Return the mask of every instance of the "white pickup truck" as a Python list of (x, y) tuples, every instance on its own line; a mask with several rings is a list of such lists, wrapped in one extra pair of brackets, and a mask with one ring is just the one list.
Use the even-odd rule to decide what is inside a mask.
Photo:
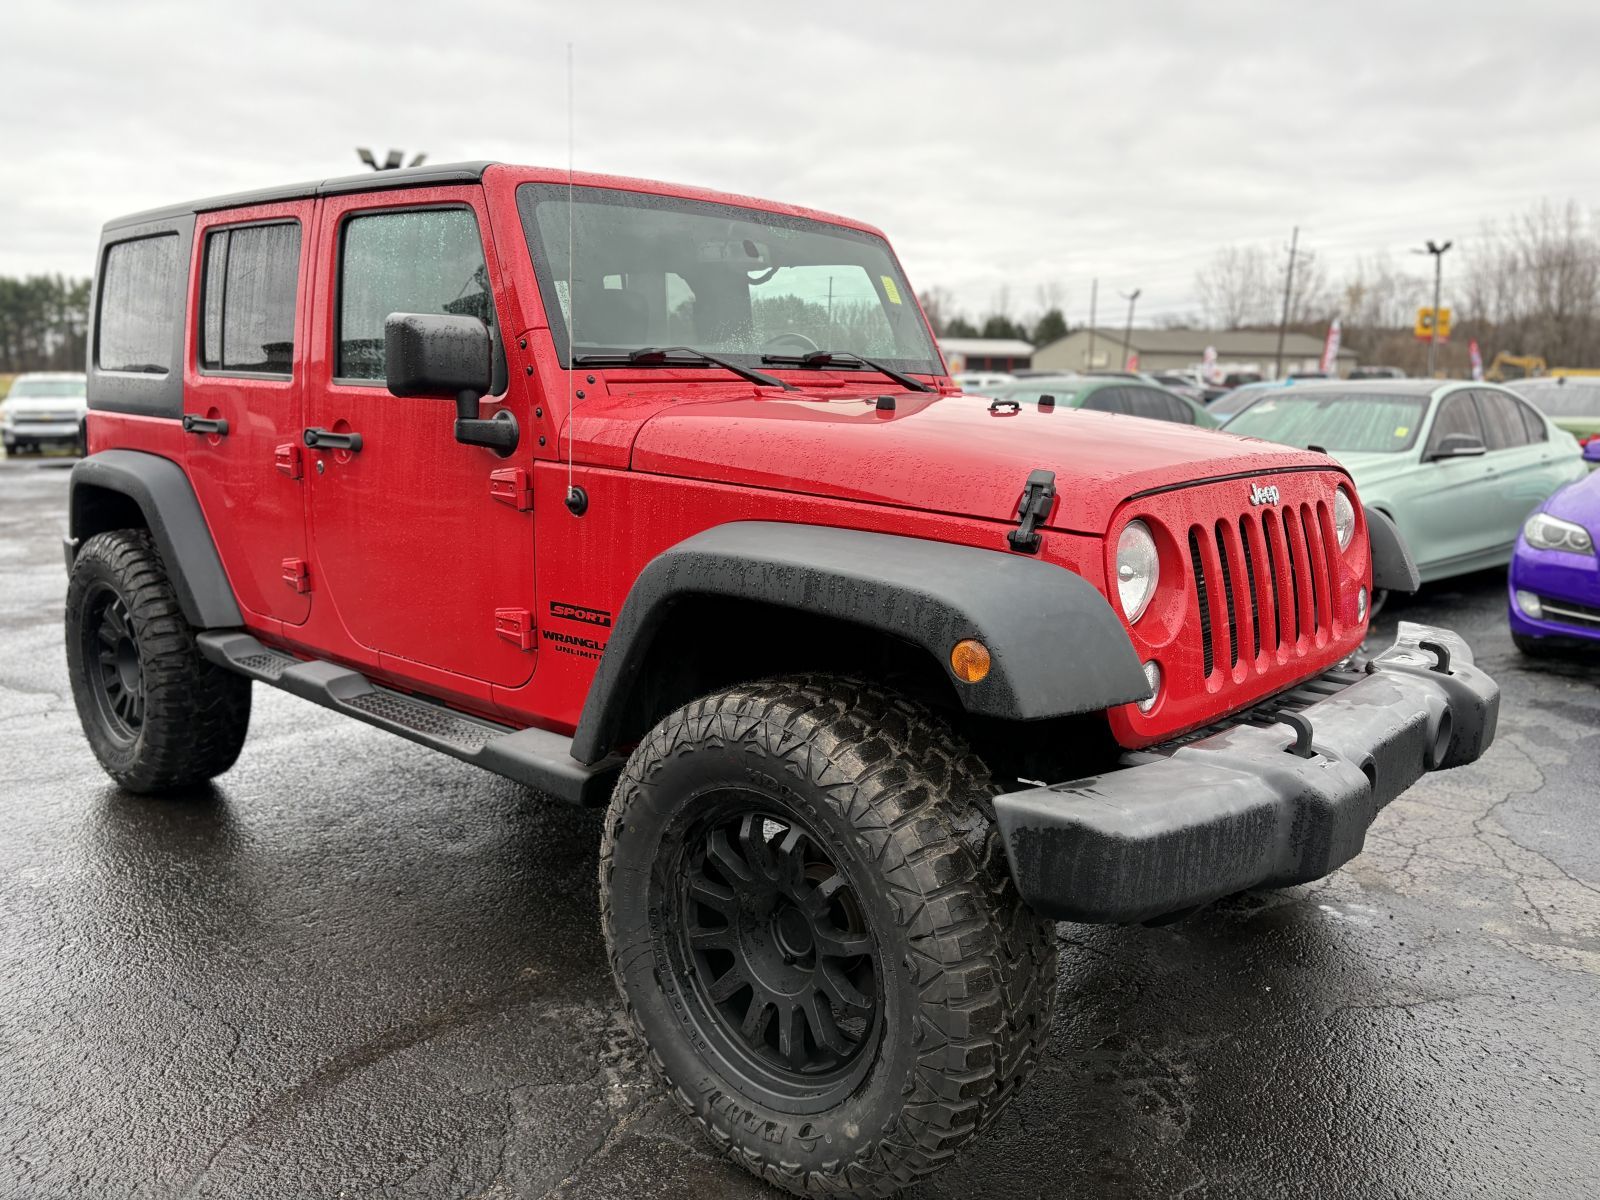
[(7, 455), (38, 451), (47, 446), (68, 447), (84, 453), (84, 432), (87, 407), (85, 374), (72, 372), (39, 372), (18, 375), (0, 406), (0, 435)]

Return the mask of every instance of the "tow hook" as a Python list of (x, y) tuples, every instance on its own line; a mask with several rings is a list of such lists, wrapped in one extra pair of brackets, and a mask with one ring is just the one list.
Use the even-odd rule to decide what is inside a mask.
[(1035, 554), (1042, 540), (1037, 528), (1048, 517), (1056, 495), (1054, 471), (1035, 469), (1030, 473), (1017, 509), (1018, 527), (1006, 536), (1012, 548), (1022, 553)]

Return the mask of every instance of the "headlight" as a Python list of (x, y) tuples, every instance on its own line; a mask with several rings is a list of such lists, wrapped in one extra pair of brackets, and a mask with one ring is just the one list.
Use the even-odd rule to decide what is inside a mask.
[(1337, 541), (1341, 551), (1348, 549), (1354, 534), (1356, 521), (1353, 504), (1343, 487), (1336, 489), (1333, 511)]
[(1158, 555), (1154, 539), (1144, 522), (1136, 520), (1126, 526), (1120, 536), (1117, 551), (1116, 570), (1119, 599), (1124, 613), (1130, 623), (1136, 622), (1144, 613), (1156, 589), (1159, 573)]
[(1525, 524), (1522, 532), (1529, 545), (1535, 548), (1549, 550), (1560, 550), (1583, 554), (1594, 554), (1594, 541), (1590, 533), (1580, 525), (1553, 517), (1545, 513), (1536, 513)]

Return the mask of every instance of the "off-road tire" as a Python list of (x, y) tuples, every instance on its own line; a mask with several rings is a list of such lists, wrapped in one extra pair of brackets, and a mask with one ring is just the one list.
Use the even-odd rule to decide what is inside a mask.
[[(73, 695), (89, 744), (104, 769), (122, 789), (139, 794), (196, 786), (224, 772), (237, 760), (248, 729), (251, 701), (250, 681), (202, 658), (155, 545), (146, 530), (120, 530), (95, 535), (82, 545), (72, 565), (66, 604), (66, 652)], [(128, 666), (127, 647), (121, 647), (126, 677), (139, 695), (138, 721), (117, 713), (102, 681), (101, 648), (119, 653), (102, 635), (106, 607), (116, 606), (115, 628), (127, 628), (134, 658)]]
[[(1012, 885), (990, 800), (995, 790), (985, 766), (929, 711), (877, 686), (826, 676), (803, 676), (751, 683), (694, 701), (661, 720), (632, 754), (612, 798), (600, 854), (601, 913), (613, 970), (629, 1017), (674, 1098), (717, 1147), (751, 1172), (796, 1194), (889, 1195), (938, 1169), (996, 1116), (1036, 1066), (1048, 1035), (1056, 982), (1055, 927), (1024, 906)], [(749, 1082), (713, 1052), (693, 1017), (696, 980), (671, 951), (667, 905), (696, 811), (729, 789), (782, 803), (817, 831), (854, 883), (879, 951), (874, 965), (884, 1014), (865, 1075), (819, 1110)]]

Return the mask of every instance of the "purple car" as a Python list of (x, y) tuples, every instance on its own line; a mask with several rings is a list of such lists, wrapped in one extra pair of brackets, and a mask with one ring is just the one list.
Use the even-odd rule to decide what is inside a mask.
[[(1600, 646), (1600, 558), (1595, 547), (1600, 538), (1600, 475), (1600, 470), (1556, 492), (1527, 520), (1517, 541), (1509, 570), (1510, 624), (1515, 644), (1523, 652), (1534, 656), (1581, 638)], [(1600, 463), (1600, 439), (1586, 444), (1583, 457), (1591, 463)]]

